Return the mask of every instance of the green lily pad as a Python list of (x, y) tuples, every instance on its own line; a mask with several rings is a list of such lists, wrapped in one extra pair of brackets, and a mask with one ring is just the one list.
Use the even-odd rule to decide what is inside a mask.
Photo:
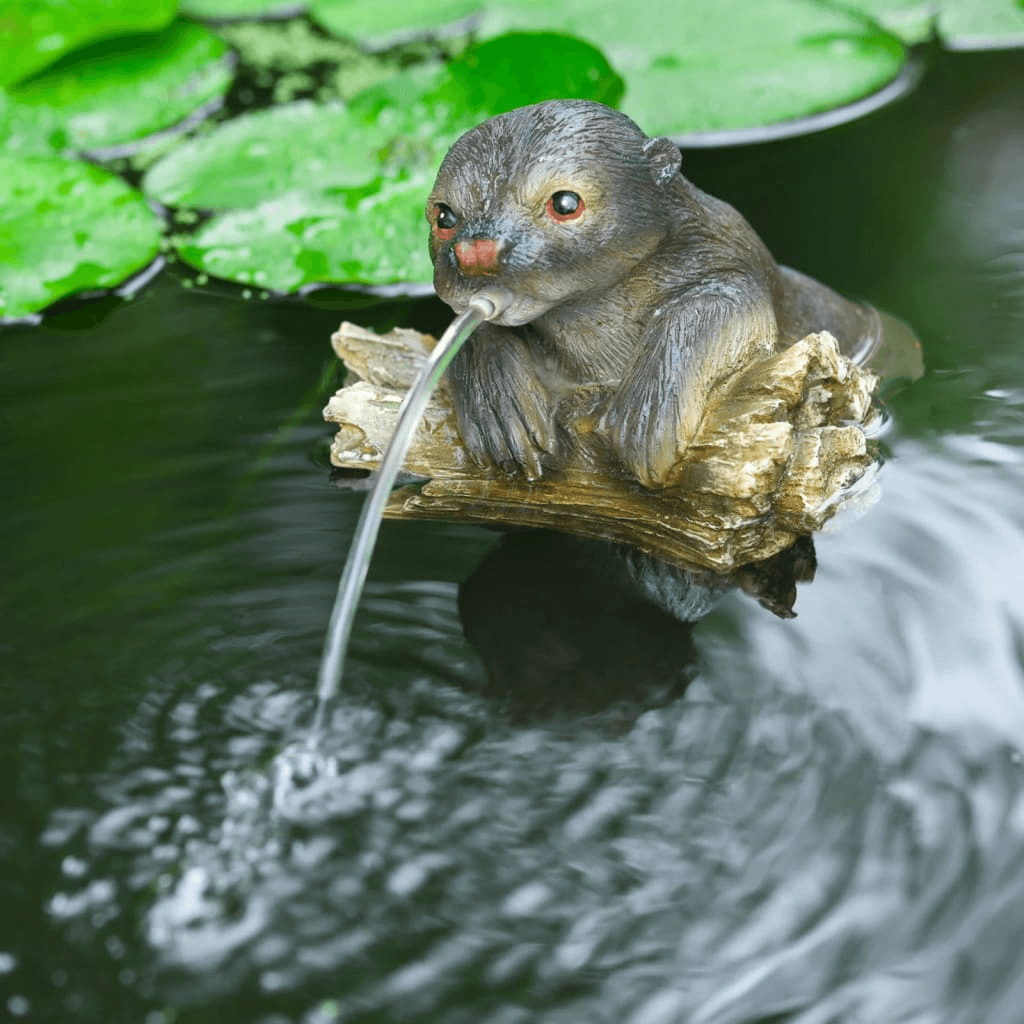
[(625, 80), (625, 94), (620, 108), (650, 134), (674, 135), (758, 126), (789, 120), (848, 103), (878, 89), (897, 74), (904, 59), (903, 45), (858, 15), (811, 0), (700, 0), (644, 7), (643, 11), (595, 0), (492, 0), (480, 30), (485, 37), (515, 29), (558, 31), (581, 37), (599, 48)]
[(294, 191), (369, 190), (389, 180), (435, 170), (456, 136), (490, 116), (521, 105), (557, 96), (590, 98), (615, 103), (623, 85), (598, 51), (577, 40), (543, 34), (504, 37), (477, 46), (449, 65), (430, 63), (407, 69), (358, 94), (348, 106), (303, 101), (235, 118), (210, 134), (179, 146), (149, 170), (143, 186), (146, 193), (167, 204), (217, 210), (253, 206), (275, 195)]
[(129, 33), (159, 31), (173, 20), (177, 6), (175, 0), (74, 0), (58, 3), (47, 0), (9, 0), (0, 7), (0, 87), (16, 82), (46, 67), (72, 49), (102, 39)]
[(179, 6), (180, 12), (197, 18), (216, 20), (271, 18), (301, 13), (308, 5), (300, 0), (225, 0), (180, 0)]
[(298, 103), (230, 121), (211, 135), (179, 147), (151, 169), (144, 182), (145, 191), (166, 203), (233, 211), (216, 217), (178, 247), (183, 260), (206, 272), (256, 286), (289, 292), (311, 282), (352, 281), (374, 284), (431, 279), (422, 206), (448, 146), (463, 132), (491, 115), (554, 96), (589, 98), (614, 103), (622, 93), (622, 82), (595, 48), (575, 39), (539, 34), (505, 36), (474, 47), (449, 65), (426, 64), (402, 72), (360, 93), (349, 105)]
[[(364, 120), (360, 112), (336, 103), (318, 105), (306, 100), (233, 119), (209, 135), (183, 144), (150, 169), (144, 181), (145, 192), (167, 204), (217, 210), (253, 206), (266, 199), (298, 189), (311, 189), (322, 192), (343, 189), (364, 189), (412, 164), (432, 164), (443, 155), (445, 142), (435, 143), (429, 127), (436, 125), (422, 104), (409, 103), (406, 107), (387, 106), (371, 123)], [(425, 119), (416, 123), (417, 112)]]
[(1017, 0), (948, 0), (940, 9), (938, 24), (940, 37), (948, 48), (958, 50), (982, 50), (1024, 46), (1024, 4)]
[(160, 249), (161, 224), (140, 194), (116, 177), (92, 165), (58, 157), (22, 157), (0, 154), (0, 283), (0, 318), (21, 317), (42, 309), (57, 299), (86, 289), (112, 287), (153, 258)]
[(447, 75), (429, 100), (433, 104), (442, 103), (461, 114), (459, 126), (466, 129), (488, 117), (543, 100), (561, 98), (588, 99), (617, 107), (623, 95), (624, 83), (600, 51), (578, 39), (558, 33), (510, 33), (471, 47), (447, 66)]
[(178, 20), (160, 33), (122, 37), (104, 41), (68, 55), (46, 71), (11, 89), (6, 109), (0, 109), (0, 146), (12, 152), (42, 152), (58, 150), (92, 151), (135, 140), (175, 124), (226, 92), (233, 76), (225, 43), (202, 26)]
[(922, 43), (931, 37), (936, 13), (934, 0), (851, 0), (846, 6), (860, 12), (878, 22), (881, 27), (895, 35), (908, 44)]
[(394, 282), (430, 282), (432, 275), (424, 216), (424, 201), (431, 182), (425, 179), (404, 182), (401, 187), (372, 196), (354, 208), (347, 206), (343, 197), (298, 191), (273, 198), (252, 209), (233, 211), (216, 216), (177, 250), (184, 261), (208, 274), (281, 292), (293, 292), (307, 284), (352, 281), (373, 285)]
[(930, 37), (934, 28), (949, 49), (990, 49), (1024, 46), (1024, 2), (1020, 0), (943, 0), (939, 3), (922, 0), (850, 0), (849, 6), (875, 19), (885, 28), (910, 43), (922, 42)]
[(313, 0), (309, 7), (309, 15), (327, 30), (337, 35), (356, 38), (369, 49), (377, 50), (415, 39), (443, 37), (465, 29), (468, 20), (481, 13), (484, 6), (483, 0), (405, 0), (383, 3), (378, 0)]

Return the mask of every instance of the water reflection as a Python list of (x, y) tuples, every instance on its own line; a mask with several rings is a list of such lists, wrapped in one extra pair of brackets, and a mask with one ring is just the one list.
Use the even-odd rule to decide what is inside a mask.
[(709, 573), (691, 574), (631, 548), (544, 531), (524, 531), (506, 535), (459, 587), (459, 613), (465, 636), (483, 661), (487, 681), (480, 691), (501, 704), (516, 720), (549, 723), (554, 715), (576, 716), (609, 711), (634, 717), (644, 707), (656, 707), (683, 693), (696, 670), (692, 627), (738, 586), (780, 617), (792, 618), (797, 582), (810, 582), (817, 568), (813, 542), (808, 537), (766, 562), (742, 569), (733, 583)]
[(508, 709), (515, 719), (542, 722), (558, 714), (578, 715), (607, 710), (610, 705), (657, 706), (683, 693), (695, 671), (691, 619), (700, 618), (714, 603), (717, 593), (674, 573), (663, 587), (675, 602), (674, 615), (651, 602), (631, 570), (630, 553), (615, 546), (539, 531), (508, 535), (459, 587), (458, 607), (465, 636), (484, 662), (487, 680), (482, 692)]

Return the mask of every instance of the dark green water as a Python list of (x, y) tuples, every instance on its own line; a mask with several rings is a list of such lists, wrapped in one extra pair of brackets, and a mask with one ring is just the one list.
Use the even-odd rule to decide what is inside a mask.
[(43, 1021), (323, 1023), (383, 1021), (590, 1024), (1019, 1023), (1024, 1011), (1024, 54), (944, 57), (911, 100), (830, 134), (761, 147), (685, 154), (684, 170), (703, 187), (739, 205), (781, 259), (908, 320), (925, 343), (926, 377), (890, 397), (880, 501), (862, 518), (818, 542), (819, 571), (787, 623), (736, 595), (691, 631), (610, 585), (570, 546), (539, 535), (501, 543), (493, 533), (458, 526), (386, 524), (356, 629), (350, 671), (325, 743), (337, 771), (305, 781), (292, 750), (310, 719), (323, 632), (361, 496), (331, 484), (319, 411), (331, 388), (328, 336), (342, 317), (383, 329), (398, 323), (436, 331), (447, 321), (440, 303), (404, 301), (342, 310), (201, 295), (170, 274), (87, 329), (102, 307), (67, 308), (39, 328), (6, 328), (0, 341), (3, 582), (0, 612), (0, 742), (5, 796), (0, 824), (0, 1008), (11, 1017)]

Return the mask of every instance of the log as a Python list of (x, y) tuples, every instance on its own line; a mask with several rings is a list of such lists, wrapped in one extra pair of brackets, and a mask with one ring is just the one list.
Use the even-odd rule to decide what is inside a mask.
[[(541, 527), (631, 546), (683, 570), (725, 583), (753, 579), (749, 566), (769, 560), (821, 529), (838, 510), (871, 487), (877, 462), (869, 437), (878, 418), (871, 399), (879, 378), (841, 355), (835, 338), (826, 332), (813, 334), (728, 378), (708, 405), (694, 443), (681, 455), (668, 487), (649, 491), (616, 467), (594, 426), (605, 389), (596, 385), (582, 386), (563, 398), (555, 414), (562, 428), (572, 431), (578, 444), (565, 460), (545, 465), (544, 477), (533, 483), (475, 463), (461, 443), (450, 395), (443, 381), (436, 389), (414, 439), (404, 468), (424, 482), (395, 490), (386, 511), (387, 518), (452, 520), (500, 526)], [(336, 468), (374, 470), (390, 440), (400, 403), (435, 339), (411, 330), (397, 329), (382, 335), (345, 322), (331, 340), (348, 371), (347, 383), (329, 402), (323, 415), (339, 426), (330, 453)]]

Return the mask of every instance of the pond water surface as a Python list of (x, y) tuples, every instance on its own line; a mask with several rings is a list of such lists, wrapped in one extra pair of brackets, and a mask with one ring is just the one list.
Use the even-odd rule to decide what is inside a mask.
[(684, 153), (684, 172), (746, 213), (779, 258), (911, 322), (924, 344), (926, 376), (888, 393), (880, 501), (859, 519), (817, 541), (818, 579), (800, 589), (795, 620), (783, 622), (738, 594), (690, 629), (620, 588), (579, 546), (545, 534), (507, 537), (459, 525), (386, 523), (356, 628), (346, 681), (323, 742), (334, 772), (308, 776), (292, 751), (312, 719), (316, 669), (335, 586), (363, 496), (331, 483), (320, 407), (337, 383), (327, 339), (339, 320), (438, 331), (448, 318), (436, 300), (245, 301), (184, 286), (172, 267), (131, 303), (65, 304), (37, 328), (8, 327), (0, 340), (4, 573), (0, 614), (0, 754), (6, 798), (0, 830), (0, 1008), (17, 1020), (268, 1024), (389, 1021), (506, 1024), (1021, 1023), (1024, 1010), (1024, 54), (937, 57), (919, 92), (901, 104), (824, 135), (763, 146)]

